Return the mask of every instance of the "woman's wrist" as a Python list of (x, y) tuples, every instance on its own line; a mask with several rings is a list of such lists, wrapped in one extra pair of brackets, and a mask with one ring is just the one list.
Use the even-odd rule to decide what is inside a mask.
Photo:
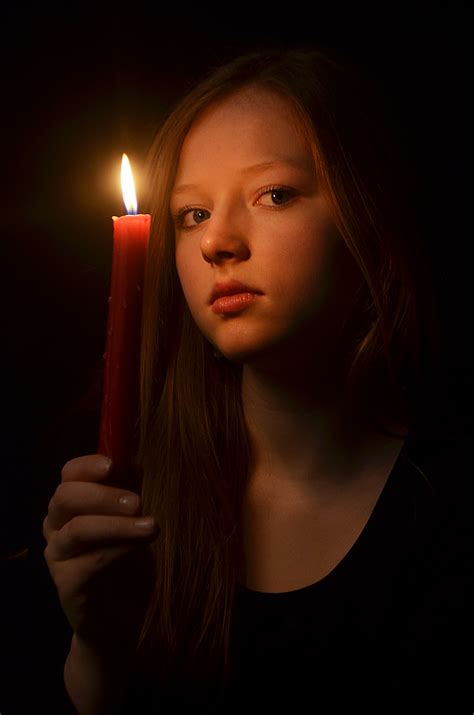
[(102, 652), (73, 633), (70, 650), (64, 666), (64, 681), (67, 693), (79, 715), (114, 715), (120, 712), (120, 707), (126, 693), (129, 672), (133, 659), (133, 652), (126, 649), (114, 652), (109, 650)]

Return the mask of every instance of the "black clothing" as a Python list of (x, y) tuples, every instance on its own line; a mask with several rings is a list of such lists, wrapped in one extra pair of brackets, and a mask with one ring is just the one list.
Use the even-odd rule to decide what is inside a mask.
[(470, 713), (474, 711), (473, 625), (474, 565), (474, 470), (470, 461), (472, 441), (425, 440), (409, 435), (364, 530), (348, 553), (326, 578), (304, 588), (286, 593), (259, 593), (239, 585), (236, 595), (233, 637), (233, 674), (225, 695), (205, 695), (186, 682), (175, 683), (164, 692), (138, 673), (132, 681), (123, 713), (173, 713), (187, 707), (194, 713), (238, 713), (246, 709), (272, 711), (338, 713), (357, 706), (363, 712)]

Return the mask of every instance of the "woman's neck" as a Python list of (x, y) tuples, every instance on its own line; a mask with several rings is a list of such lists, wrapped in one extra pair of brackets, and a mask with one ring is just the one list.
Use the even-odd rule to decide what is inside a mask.
[(397, 437), (389, 437), (387, 431), (406, 432), (406, 423), (384, 420), (387, 432), (383, 432), (369, 407), (369, 391), (355, 391), (343, 386), (342, 382), (327, 380), (318, 386), (315, 381), (302, 383), (298, 378), (283, 380), (281, 375), (276, 379), (263, 371), (244, 366), (242, 377), (242, 401), (252, 447), (252, 475), (290, 487), (320, 491), (339, 489), (341, 484), (348, 483), (374, 460), (379, 459), (380, 451), (386, 449), (391, 440), (400, 441)]

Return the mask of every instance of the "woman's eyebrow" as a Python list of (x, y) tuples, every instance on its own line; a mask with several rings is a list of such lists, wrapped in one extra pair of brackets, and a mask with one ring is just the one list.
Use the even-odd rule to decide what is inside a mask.
[(300, 169), (306, 170), (311, 167), (311, 163), (304, 159), (300, 159), (293, 157), (285, 157), (283, 158), (277, 158), (261, 162), (242, 168), (240, 173), (257, 173), (276, 166), (291, 166)]
[[(260, 162), (244, 167), (239, 170), (241, 174), (256, 174), (277, 166), (291, 166), (301, 170), (312, 170), (312, 164), (306, 160), (292, 157), (286, 157), (284, 158), (278, 158)], [(175, 195), (199, 188), (197, 184), (188, 183), (179, 185), (172, 190), (172, 195)]]

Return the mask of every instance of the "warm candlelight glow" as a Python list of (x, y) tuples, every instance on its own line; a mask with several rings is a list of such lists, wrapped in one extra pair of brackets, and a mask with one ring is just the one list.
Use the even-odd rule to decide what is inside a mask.
[(122, 157), (121, 176), (122, 193), (125, 206), (128, 214), (137, 214), (137, 202), (133, 178), (130, 163), (126, 154), (124, 153)]

